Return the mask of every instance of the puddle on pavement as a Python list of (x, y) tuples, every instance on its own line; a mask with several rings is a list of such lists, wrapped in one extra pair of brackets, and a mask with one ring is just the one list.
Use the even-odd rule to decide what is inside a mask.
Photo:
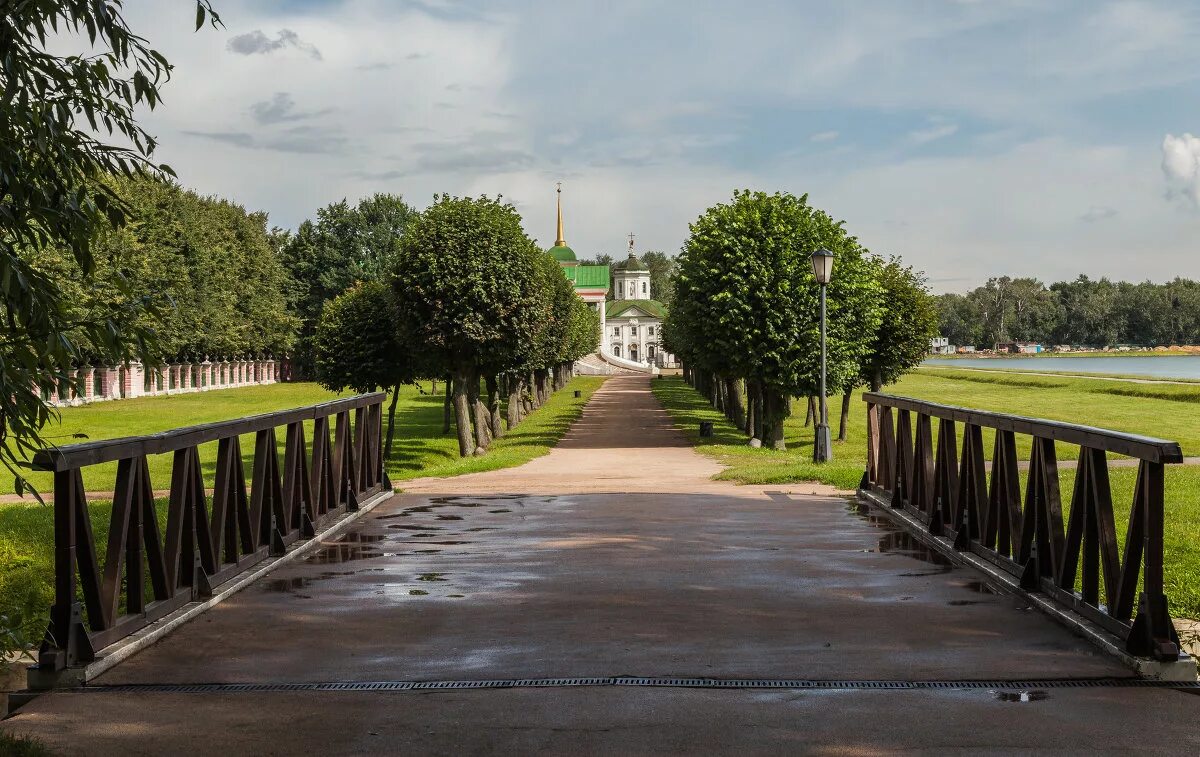
[(442, 527), (432, 525), (424, 526), (420, 525), (398, 524), (389, 524), (386, 528), (399, 530), (418, 531), (431, 531), (442, 530)]
[(513, 511), (509, 509), (502, 508), (500, 509), (496, 509), (487, 511), (491, 514), (509, 513)]
[(1004, 702), (1026, 702), (1041, 701), (1048, 698), (1047, 692), (1040, 690), (1033, 690), (1029, 691), (997, 691), (993, 692), (995, 699)]
[(263, 581), (260, 585), (264, 591), (279, 593), (298, 593), (301, 589), (305, 589), (315, 582), (345, 576), (356, 575), (359, 571), (325, 571), (315, 576), (299, 576), (287, 578), (276, 578)]
[(894, 531), (881, 537), (874, 551), (882, 553), (897, 554), (912, 558), (938, 567), (939, 570), (906, 575), (933, 575), (950, 572), (953, 568), (953, 563), (940, 553), (930, 548), (907, 532), (903, 531)]
[(384, 540), (387, 536), (378, 534), (364, 534), (356, 532), (346, 534), (335, 542), (323, 543), (322, 547), (313, 554), (305, 558), (304, 562), (311, 564), (335, 564), (367, 559), (382, 557), (384, 553), (378, 548), (370, 545)]

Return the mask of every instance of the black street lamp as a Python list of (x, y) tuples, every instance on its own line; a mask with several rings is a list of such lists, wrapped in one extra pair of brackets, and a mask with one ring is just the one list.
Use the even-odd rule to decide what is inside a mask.
[(814, 276), (820, 287), (820, 348), (821, 352), (819, 392), (819, 418), (816, 427), (816, 437), (814, 445), (814, 462), (819, 463), (827, 462), (832, 459), (830, 435), (828, 421), (826, 379), (827, 374), (826, 317), (826, 289), (832, 273), (834, 254), (827, 249), (821, 248), (812, 253), (811, 258)]

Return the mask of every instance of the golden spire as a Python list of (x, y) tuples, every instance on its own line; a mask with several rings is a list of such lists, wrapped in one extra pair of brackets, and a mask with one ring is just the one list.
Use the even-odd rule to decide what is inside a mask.
[(557, 198), (557, 237), (554, 247), (565, 247), (566, 243), (564, 238), (563, 221), (561, 201), (561, 182), (557, 182), (556, 186)]

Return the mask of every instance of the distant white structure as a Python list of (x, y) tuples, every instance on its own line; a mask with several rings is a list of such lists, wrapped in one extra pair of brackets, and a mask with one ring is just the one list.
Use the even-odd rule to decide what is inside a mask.
[(931, 354), (952, 354), (955, 352), (954, 347), (949, 344), (948, 337), (938, 337), (931, 339), (930, 346)]
[(575, 252), (565, 243), (560, 186), (558, 190), (556, 243), (546, 251), (558, 262), (579, 296), (599, 313), (600, 325), (600, 344), (598, 354), (580, 361), (580, 366), (589, 371), (612, 372), (615, 368), (655, 374), (660, 368), (677, 366), (675, 357), (662, 348), (662, 324), (666, 317), (666, 307), (652, 298), (649, 270), (633, 252), (633, 234), (629, 238), (629, 254), (626, 260), (611, 267), (615, 300), (607, 301), (610, 273), (609, 266), (585, 265), (578, 262)]

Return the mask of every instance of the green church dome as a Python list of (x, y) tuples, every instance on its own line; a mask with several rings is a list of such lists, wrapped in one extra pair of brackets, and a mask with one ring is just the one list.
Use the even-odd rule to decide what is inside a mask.
[(627, 259), (615, 265), (614, 269), (619, 271), (628, 272), (649, 272), (649, 269), (639, 260), (635, 254), (630, 253)]
[(573, 262), (577, 260), (575, 252), (569, 247), (564, 244), (553, 246), (546, 251), (555, 258), (559, 262)]

